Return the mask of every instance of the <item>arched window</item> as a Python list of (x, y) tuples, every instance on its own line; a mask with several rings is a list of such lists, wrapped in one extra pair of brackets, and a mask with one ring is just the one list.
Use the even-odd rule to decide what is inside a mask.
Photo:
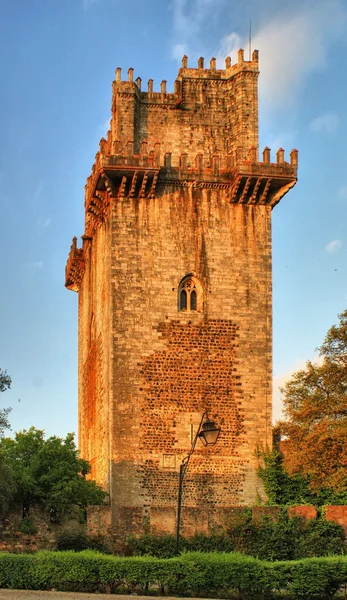
[(197, 309), (197, 294), (195, 289), (193, 289), (190, 294), (190, 308), (192, 311), (196, 311)]
[(186, 310), (187, 308), (187, 294), (185, 289), (183, 289), (180, 291), (179, 308), (181, 310)]
[(183, 278), (179, 286), (179, 290), (178, 303), (180, 311), (192, 311), (194, 312), (202, 310), (202, 287), (196, 276), (190, 275)]

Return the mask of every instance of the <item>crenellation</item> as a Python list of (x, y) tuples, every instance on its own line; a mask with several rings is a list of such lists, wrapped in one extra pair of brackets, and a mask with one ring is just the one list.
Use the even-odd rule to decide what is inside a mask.
[(244, 62), (244, 51), (243, 49), (239, 49), (238, 52), (238, 64), (239, 66), (243, 64)]
[(264, 164), (268, 164), (270, 163), (271, 155), (271, 151), (269, 147), (265, 147), (263, 151), (263, 162)]
[(298, 165), (298, 150), (296, 149), (292, 149), (292, 150), (290, 153), (290, 163), (293, 167), (297, 167)]
[(277, 164), (283, 164), (284, 162), (284, 152), (283, 148), (281, 148), (277, 151), (276, 155), (277, 159)]
[(128, 82), (133, 82), (133, 74), (134, 70), (131, 66), (128, 70)]

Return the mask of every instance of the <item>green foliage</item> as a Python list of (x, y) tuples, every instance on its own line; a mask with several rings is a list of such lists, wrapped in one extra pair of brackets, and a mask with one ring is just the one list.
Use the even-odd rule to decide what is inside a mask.
[(0, 515), (3, 515), (7, 513), (12, 502), (15, 491), (15, 484), (11, 470), (5, 461), (5, 458), (2, 452), (0, 450)]
[(336, 491), (332, 489), (321, 487), (320, 489), (310, 490), (309, 479), (298, 473), (291, 476), (288, 474), (284, 466), (284, 455), (275, 447), (272, 451), (268, 450), (258, 454), (264, 465), (259, 467), (258, 473), (263, 482), (268, 499), (267, 504), (272, 505), (290, 505), (311, 504), (318, 507), (325, 505), (343, 505), (347, 504), (347, 491)]
[(103, 536), (99, 535), (88, 535), (83, 527), (70, 527), (59, 531), (56, 537), (56, 544), (57, 550), (66, 551), (66, 550), (81, 551), (88, 549), (95, 550), (104, 553), (110, 552), (110, 548)]
[(265, 490), (268, 497), (268, 504), (273, 505), (300, 504), (311, 503), (312, 498), (312, 494), (309, 489), (307, 481), (304, 477), (297, 475), (290, 477), (285, 470), (283, 466), (283, 456), (275, 447), (272, 451), (267, 450), (260, 455), (263, 460), (264, 466), (259, 467), (258, 474), (263, 481)]
[[(261, 559), (271, 561), (300, 559), (305, 557), (324, 556), (343, 553), (345, 549), (345, 536), (343, 528), (339, 525), (324, 519), (308, 520), (297, 517), (290, 518), (284, 509), (277, 520), (264, 517), (261, 523), (255, 523), (245, 520), (236, 525), (229, 527), (224, 534), (208, 536), (201, 533), (190, 538), (181, 538), (180, 546), (183, 551), (202, 552), (206, 553), (217, 552), (235, 552)], [(127, 556), (141, 556), (148, 555), (160, 558), (169, 558), (175, 556), (175, 537), (171, 535), (146, 535), (138, 537), (129, 536), (122, 552)]]
[(37, 528), (31, 518), (27, 516), (27, 517), (24, 518), (18, 521), (18, 529), (23, 533), (29, 535), (35, 535), (37, 532)]
[(0, 441), (0, 451), (4, 457), (5, 463), (12, 473), (15, 484), (14, 500), (26, 506), (35, 503), (56, 511), (61, 515), (73, 504), (83, 507), (89, 504), (102, 504), (106, 495), (94, 481), (88, 480), (85, 477), (89, 471), (89, 464), (78, 456), (73, 434), (69, 434), (63, 439), (53, 436), (45, 440), (43, 431), (32, 428), (28, 431), (24, 430), (15, 434), (15, 438), (5, 438)]
[(123, 592), (137, 594), (146, 594), (160, 590), (161, 594), (192, 596), (218, 596), (223, 598), (266, 599), (277, 597), (276, 592), (286, 593), (286, 598), (299, 598), (306, 600), (313, 598), (333, 598), (339, 588), (347, 582), (347, 556), (331, 557), (272, 563), (234, 553), (187, 553), (171, 559), (159, 559), (152, 557), (124, 557), (104, 555), (91, 551), (78, 552), (51, 552), (45, 551), (30, 555), (0, 554), (0, 587), (23, 589), (38, 589), (45, 590), (53, 588), (58, 590), (75, 591)]
[(344, 553), (346, 549), (345, 542), (345, 536), (343, 528), (339, 525), (331, 521), (326, 521), (323, 517), (322, 519), (306, 521), (298, 518), (300, 529), (298, 540), (298, 550), (296, 554), (297, 558), (306, 557), (318, 557)]
[[(4, 409), (0, 409), (0, 437), (2, 437), (4, 433), (4, 430), (9, 428), (10, 426), (8, 419), (8, 416), (12, 408), (6, 408)], [(7, 371), (0, 368), (0, 393), (5, 391), (10, 388), (11, 384), (11, 378), (8, 374)]]
[[(140, 536), (128, 535), (123, 551), (125, 556), (143, 556), (147, 555), (159, 558), (169, 558), (175, 556), (176, 550), (176, 540), (174, 535), (160, 535), (156, 536), (154, 535), (147, 534)], [(182, 544), (186, 540), (182, 540)]]
[[(12, 472), (6, 464), (5, 459), (2, 452), (0, 450), (0, 515), (6, 514), (12, 501), (15, 488)], [(10, 428), (10, 422), (9, 424), (8, 416), (11, 410), (9, 407), (4, 409), (0, 409), (0, 439), (4, 434), (4, 430)], [(0, 368), (0, 394), (10, 388), (11, 384), (11, 379), (7, 372)]]
[(277, 582), (278, 588), (286, 589), (289, 593), (291, 597), (304, 600), (310, 600), (314, 598), (323, 598), (330, 599), (334, 597), (339, 589), (346, 584), (347, 578), (347, 559), (344, 557), (328, 557), (324, 558), (315, 558), (305, 559), (301, 561), (284, 562), (275, 564), (275, 572), (277, 576)]
[[(159, 558), (167, 558), (174, 557), (176, 553), (176, 538), (172, 535), (153, 535), (148, 534), (141, 536), (136, 536), (132, 535), (128, 536), (122, 552), (126, 556), (153, 556)], [(217, 552), (230, 552), (234, 550), (234, 545), (230, 538), (224, 534), (206, 535), (201, 533), (188, 538), (181, 538), (180, 543), (180, 547), (182, 551)]]

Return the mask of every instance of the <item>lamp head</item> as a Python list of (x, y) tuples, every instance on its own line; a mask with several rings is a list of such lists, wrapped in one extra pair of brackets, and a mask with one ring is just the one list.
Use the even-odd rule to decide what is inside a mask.
[(217, 442), (221, 429), (220, 427), (216, 427), (215, 422), (207, 418), (205, 422), (202, 425), (201, 431), (199, 432), (198, 436), (202, 442), (205, 446), (209, 445), (213, 445)]

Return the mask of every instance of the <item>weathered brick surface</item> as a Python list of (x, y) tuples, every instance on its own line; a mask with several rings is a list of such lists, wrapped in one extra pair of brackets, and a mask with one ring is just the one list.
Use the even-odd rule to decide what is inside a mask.
[(88, 534), (95, 535), (101, 535), (105, 536), (110, 532), (112, 521), (111, 506), (87, 506), (87, 528)]
[[(15, 507), (10, 514), (0, 519), (0, 552), (14, 552), (18, 553), (25, 552), (33, 552), (44, 549), (54, 549), (56, 545), (56, 535), (67, 526), (66, 520), (61, 524), (54, 524), (50, 522), (49, 512), (43, 509), (39, 506), (31, 505), (29, 515), (31, 525), (36, 529), (35, 533), (30, 534), (21, 532), (23, 523), (22, 506)], [(70, 517), (68, 525), (75, 525), (79, 522)], [(78, 509), (76, 513), (78, 516)]]
[(278, 506), (254, 506), (252, 509), (252, 521), (255, 523), (261, 523), (266, 518), (276, 522), (279, 518), (282, 511), (282, 507)]
[[(66, 269), (66, 286), (79, 292), (79, 442), (82, 455), (92, 462), (92, 475), (110, 491), (113, 527), (124, 532), (172, 529), (177, 498), (179, 464), (189, 450), (204, 410), (223, 427), (217, 446), (210, 449), (197, 445), (185, 480), (182, 519), (186, 532), (218, 524), (218, 512), (234, 505), (252, 505), (264, 492), (256, 474), (255, 447), (271, 445), (271, 390), (272, 386), (271, 209), (296, 182), (297, 152), (292, 150), (290, 165), (279, 150), (276, 163), (271, 163), (269, 149), (265, 149), (262, 162), (258, 161), (257, 51), (248, 63), (240, 52), (236, 66), (227, 61), (225, 70), (217, 70), (212, 59), (209, 68), (189, 68), (185, 57), (172, 93), (167, 93), (164, 81), (159, 92), (154, 92), (151, 81), (145, 93), (130, 68), (126, 82), (117, 68), (113, 89), (111, 126), (106, 140), (102, 140), (86, 189), (86, 221), (82, 249), (73, 242)], [(197, 291), (197, 310), (179, 310), (180, 282)]]
[(315, 506), (309, 505), (302, 505), (298, 506), (292, 506), (288, 508), (288, 513), (290, 517), (299, 516), (297, 517), (302, 517), (306, 519), (316, 519), (317, 517), (317, 510)]
[(343, 526), (347, 532), (347, 506), (325, 506), (325, 516), (326, 520), (333, 521)]

